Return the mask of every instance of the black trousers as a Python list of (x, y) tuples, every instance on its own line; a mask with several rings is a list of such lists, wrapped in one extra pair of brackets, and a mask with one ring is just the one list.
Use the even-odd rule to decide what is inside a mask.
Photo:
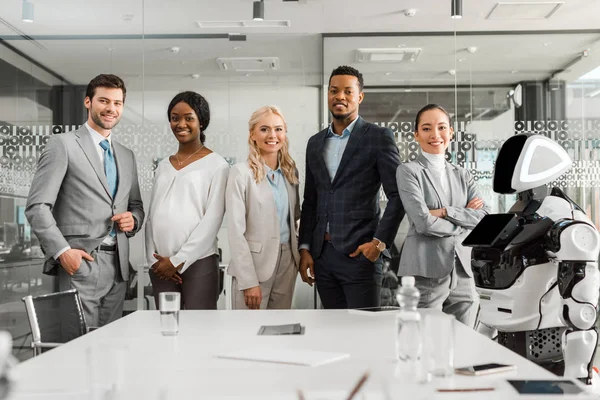
[(339, 253), (330, 242), (326, 241), (320, 256), (315, 261), (315, 274), (316, 286), (322, 303), (325, 309), (352, 309), (379, 306), (382, 278), (382, 261), (380, 257), (373, 263), (361, 254), (353, 259), (347, 254)]

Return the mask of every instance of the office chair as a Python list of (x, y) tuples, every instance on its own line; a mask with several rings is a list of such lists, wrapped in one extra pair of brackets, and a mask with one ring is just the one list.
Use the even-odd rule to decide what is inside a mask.
[(32, 341), (33, 355), (34, 357), (40, 354), (46, 349), (54, 348), (71, 340), (81, 336), (88, 331), (82, 309), (82, 305), (77, 290), (73, 289), (62, 292), (54, 293), (33, 297), (31, 295), (27, 296), (22, 299), (25, 304), (32, 335)]

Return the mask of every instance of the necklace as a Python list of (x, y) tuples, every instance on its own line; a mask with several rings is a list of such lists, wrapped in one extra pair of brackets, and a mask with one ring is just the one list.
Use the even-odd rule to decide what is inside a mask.
[(203, 143), (202, 146), (189, 156), (184, 160), (182, 161), (180, 161), (178, 156), (176, 152), (175, 156), (179, 166), (181, 166), (193, 156), (197, 153), (202, 149), (204, 148), (204, 147)]

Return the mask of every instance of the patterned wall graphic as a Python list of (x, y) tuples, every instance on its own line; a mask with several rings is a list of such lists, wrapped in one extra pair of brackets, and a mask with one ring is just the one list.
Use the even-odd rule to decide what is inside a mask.
[[(568, 151), (574, 161), (572, 170), (559, 178), (556, 184), (566, 189), (572, 188), (591, 189), (593, 193), (584, 193), (583, 196), (598, 196), (597, 192), (600, 185), (600, 119), (587, 120), (541, 121), (515, 122), (514, 133), (531, 132), (544, 135), (557, 141)], [(74, 126), (22, 126), (0, 125), (0, 194), (20, 196), (26, 196), (40, 153), (51, 135), (63, 133), (78, 128)], [(504, 139), (479, 140), (477, 132), (465, 132), (465, 123), (461, 122), (446, 155), (448, 160), (469, 169), (479, 185), (484, 197), (496, 203), (495, 208), (502, 210), (504, 205), (492, 191), (492, 179), (494, 160)], [(133, 150), (137, 157), (140, 183), (142, 191), (151, 191), (153, 172), (158, 160), (175, 152), (176, 145), (167, 124), (147, 126), (120, 125), (115, 128), (114, 135), (123, 144)], [(388, 127), (394, 132), (402, 161), (414, 160), (418, 153), (419, 147), (413, 136), (413, 121), (403, 122), (379, 122), (378, 125)], [(231, 151), (232, 143), (222, 146), (218, 143), (210, 143), (214, 150), (227, 157)], [(595, 198), (577, 200), (584, 203), (600, 204)], [(212, 137), (225, 140), (228, 134), (220, 133)]]

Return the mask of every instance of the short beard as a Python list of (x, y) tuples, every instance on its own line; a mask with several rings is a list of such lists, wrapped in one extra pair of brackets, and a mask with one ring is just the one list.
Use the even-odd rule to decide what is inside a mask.
[(91, 112), (91, 116), (94, 123), (103, 129), (107, 130), (111, 130), (113, 128), (119, 123), (120, 119), (120, 118), (114, 120), (114, 124), (111, 126), (107, 126), (102, 120), (99, 113)]
[(331, 112), (333, 118), (339, 121), (341, 121), (345, 120), (351, 116), (351, 113), (341, 114), (336, 115), (336, 114), (332, 112), (332, 114)]

